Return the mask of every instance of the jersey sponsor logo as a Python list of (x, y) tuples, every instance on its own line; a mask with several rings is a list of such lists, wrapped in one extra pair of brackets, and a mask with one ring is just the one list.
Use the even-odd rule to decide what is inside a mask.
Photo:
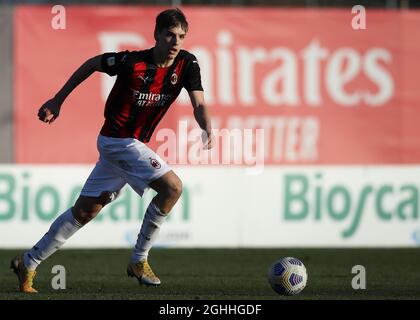
[(161, 167), (161, 165), (159, 161), (155, 159), (151, 158), (149, 158), (150, 160), (151, 165), (156, 169), (160, 169)]
[(177, 83), (178, 79), (178, 77), (176, 73), (173, 73), (171, 76), (170, 80), (172, 85), (175, 85)]
[(135, 104), (138, 106), (143, 107), (147, 106), (151, 107), (155, 107), (162, 106), (166, 105), (168, 101), (172, 98), (172, 95), (170, 94), (147, 92), (142, 92), (133, 89), (133, 93), (132, 97), (136, 100)]

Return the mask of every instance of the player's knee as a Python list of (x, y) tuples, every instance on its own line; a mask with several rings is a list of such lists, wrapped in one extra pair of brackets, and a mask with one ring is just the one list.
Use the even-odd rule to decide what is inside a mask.
[(73, 214), (75, 219), (80, 223), (83, 225), (87, 224), (90, 221), (96, 216), (98, 212), (96, 212), (84, 209), (80, 207), (74, 206), (72, 209)]
[(170, 182), (167, 187), (167, 191), (169, 198), (173, 199), (177, 199), (181, 196), (183, 187), (182, 182), (179, 178), (175, 179), (172, 179)]
[(101, 194), (99, 198), (99, 202), (103, 207), (107, 205), (118, 198), (121, 192), (121, 190), (119, 190), (112, 192), (106, 191)]
[(82, 224), (82, 225), (86, 224), (90, 221), (96, 217), (100, 210), (99, 208), (88, 207), (78, 206), (74, 206), (73, 209), (73, 214), (76, 220)]
[(83, 225), (87, 223), (91, 220), (95, 218), (102, 208), (103, 206), (100, 204), (96, 202), (88, 201), (83, 201), (85, 200), (79, 198), (78, 200), (72, 209), (75, 219)]

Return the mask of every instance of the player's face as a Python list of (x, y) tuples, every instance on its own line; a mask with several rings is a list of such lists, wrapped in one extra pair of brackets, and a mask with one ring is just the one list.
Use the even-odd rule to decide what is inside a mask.
[(186, 32), (179, 26), (174, 26), (176, 27), (166, 28), (157, 34), (156, 42), (156, 46), (158, 47), (160, 52), (166, 53), (169, 59), (174, 59), (177, 55), (182, 47), (186, 34)]

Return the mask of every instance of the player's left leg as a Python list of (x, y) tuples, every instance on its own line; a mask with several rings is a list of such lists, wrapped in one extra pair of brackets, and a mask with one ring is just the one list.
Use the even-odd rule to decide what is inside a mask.
[(157, 195), (148, 206), (141, 226), (136, 245), (127, 269), (128, 276), (135, 276), (141, 284), (152, 285), (160, 285), (160, 280), (152, 271), (148, 263), (148, 254), (158, 235), (159, 230), (164, 221), (181, 194), (182, 186), (181, 180), (178, 177), (171, 169), (169, 165), (163, 160), (152, 150), (143, 143), (135, 139), (121, 139), (118, 141), (114, 141), (115, 139), (107, 137), (101, 137), (101, 140), (108, 142), (113, 145), (114, 152), (107, 152), (109, 148), (105, 150), (101, 154), (105, 160), (120, 170), (126, 182), (142, 197), (146, 189), (152, 188), (157, 191)]
[(140, 283), (148, 285), (159, 285), (161, 280), (154, 274), (149, 265), (147, 260), (149, 251), (156, 239), (160, 228), (170, 211), (180, 196), (182, 188), (181, 180), (177, 177), (168, 164), (163, 160), (152, 150), (143, 143), (138, 140), (131, 138), (125, 138), (121, 139), (101, 136), (98, 139), (98, 144), (102, 160), (107, 163), (124, 177), (124, 181), (128, 183), (141, 197), (150, 186), (157, 191), (157, 195), (147, 208), (134, 251), (127, 269), (128, 276), (136, 276)]
[(148, 255), (150, 250), (158, 237), (159, 231), (167, 216), (179, 198), (182, 192), (182, 183), (178, 176), (171, 170), (159, 178), (151, 182), (150, 185), (157, 193), (147, 208), (135, 247), (132, 255), (130, 264), (128, 265), (127, 272), (129, 276), (136, 276), (140, 283), (148, 285), (160, 285), (160, 279), (154, 273), (148, 263)]
[(147, 260), (149, 251), (157, 238), (160, 228), (173, 207), (179, 198), (182, 192), (182, 183), (178, 176), (171, 170), (161, 177), (150, 183), (150, 185), (157, 193), (149, 205), (146, 211), (135, 248), (132, 255), (132, 261), (135, 262)]

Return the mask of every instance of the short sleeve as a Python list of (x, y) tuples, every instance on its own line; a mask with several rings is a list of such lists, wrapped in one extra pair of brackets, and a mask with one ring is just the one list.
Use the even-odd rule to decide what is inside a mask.
[(198, 61), (195, 56), (192, 55), (192, 58), (189, 63), (187, 67), (185, 78), (183, 86), (188, 92), (197, 90), (198, 91), (204, 91), (201, 82), (200, 68), (198, 62)]
[(112, 76), (116, 75), (121, 73), (122, 70), (125, 63), (126, 63), (129, 52), (130, 51), (124, 51), (122, 52), (117, 52), (119, 53), (112, 52), (103, 54), (101, 59), (101, 63), (103, 71), (109, 75)]

